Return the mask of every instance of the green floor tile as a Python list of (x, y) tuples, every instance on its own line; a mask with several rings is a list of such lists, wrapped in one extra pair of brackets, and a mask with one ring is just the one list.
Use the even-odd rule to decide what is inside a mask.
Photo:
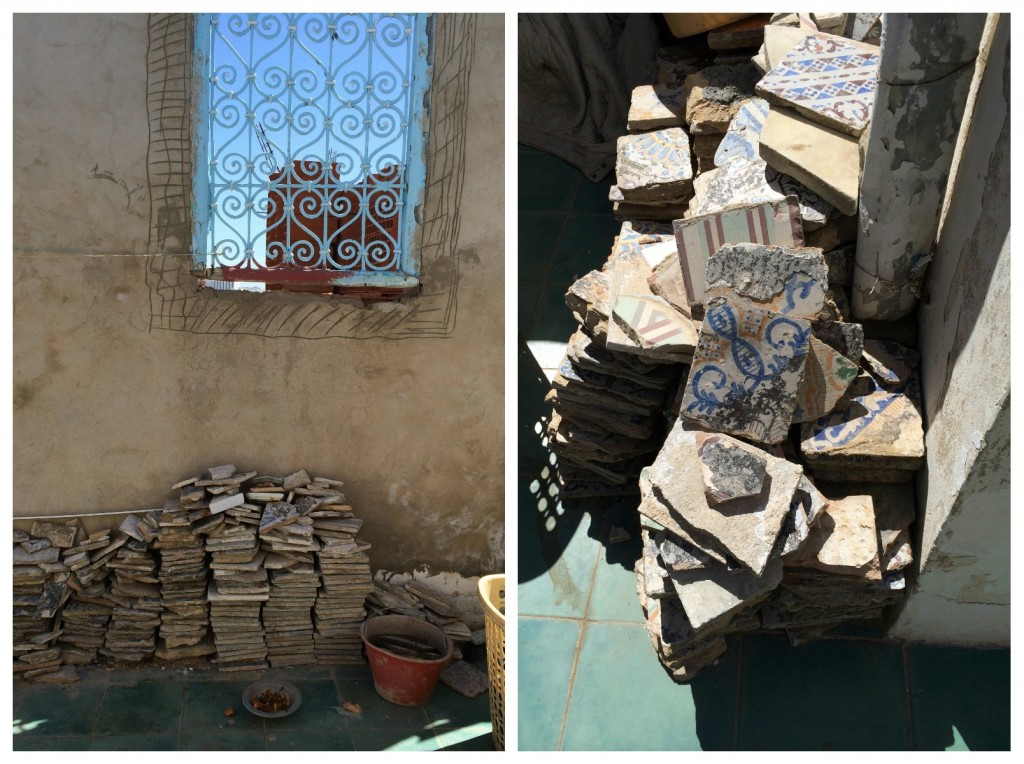
[[(191, 734), (251, 731), (263, 733), (264, 728), (263, 719), (245, 710), (241, 695), (250, 682), (240, 681), (220, 681), (190, 681), (186, 684), (183, 703), (182, 718), (182, 730)], [(230, 716), (224, 716), (228, 708), (235, 712)]]
[(97, 751), (173, 751), (178, 749), (178, 737), (175, 731), (149, 735), (98, 735), (92, 739), (90, 750)]
[(570, 682), (570, 678), (581, 627), (579, 620), (541, 619), (522, 617), (518, 619), (519, 672), (518, 677), (518, 744), (521, 751), (557, 750)]
[(217, 732), (201, 733), (194, 733), (183, 730), (179, 742), (179, 750), (186, 751), (266, 751), (267, 747), (265, 736), (263, 732), (251, 731), (222, 730)]
[(592, 270), (599, 270), (607, 260), (611, 252), (614, 239), (619, 233), (621, 225), (611, 214), (610, 210), (605, 214), (570, 215), (558, 244), (548, 279), (548, 283), (558, 286), (564, 292), (571, 283)]
[(637, 578), (633, 568), (634, 563), (640, 557), (642, 544), (637, 529), (630, 540), (605, 546), (598, 563), (593, 592), (587, 616), (588, 620), (605, 621), (618, 621), (641, 624), (645, 618), (637, 597)]
[(268, 734), (284, 730), (308, 730), (331, 729), (339, 725), (344, 725), (344, 716), (338, 710), (341, 705), (336, 684), (333, 679), (304, 680), (296, 679), (292, 683), (301, 693), (301, 705), (295, 712), (285, 717), (264, 719), (265, 728)]
[[(363, 709), (362, 715), (346, 714), (344, 718), (353, 733), (358, 730), (419, 729), (427, 727), (430, 722), (423, 708), (419, 706), (409, 707), (396, 705), (387, 701), (376, 692), (372, 681), (363, 680), (359, 681), (338, 680), (339, 693), (342, 701), (351, 701), (360, 705)], [(357, 750), (361, 749), (357, 740), (356, 745)]]
[(542, 152), (523, 152), (518, 155), (518, 210), (523, 211), (565, 211), (570, 208), (579, 175), (578, 171), (570, 165), (556, 158)]
[(578, 330), (580, 325), (565, 303), (565, 294), (573, 279), (565, 279), (558, 283), (551, 281), (544, 286), (539, 295), (534, 324), (526, 340), (544, 340), (566, 344), (572, 334)]
[(576, 194), (571, 209), (574, 213), (591, 213), (613, 215), (613, 205), (609, 198), (609, 190), (615, 181), (615, 172), (611, 172), (598, 182), (594, 182), (582, 176), (576, 190)]
[(468, 698), (443, 685), (439, 684), (430, 700), (423, 708), (434, 729), (445, 728), (460, 728), (480, 724), (489, 724), (490, 716), (488, 692), (483, 693), (474, 698)]
[(362, 664), (336, 666), (332, 667), (332, 672), (336, 680), (368, 680), (372, 679), (372, 673), (368, 663), (360, 663)]
[(517, 324), (519, 337), (528, 337), (535, 319), (536, 308), (539, 303), (542, 285), (530, 283), (520, 283), (518, 290), (518, 309)]
[(1010, 651), (919, 645), (907, 647), (915, 748), (919, 750), (1010, 750)]
[(355, 750), (360, 751), (434, 751), (439, 749), (440, 745), (437, 738), (430, 730), (421, 728), (411, 729), (361, 729), (352, 731)]
[(440, 750), (453, 751), (495, 751), (491, 727), (489, 723), (479, 723), (457, 729), (437, 729), (436, 734)]
[(738, 747), (742, 750), (905, 750), (910, 746), (902, 658), (898, 645), (855, 641), (823, 640), (792, 648), (785, 639), (768, 636), (743, 637)]
[(519, 477), (519, 581), (518, 590), (520, 615), (583, 617), (585, 613), (599, 550), (601, 546), (591, 528), (592, 519), (590, 513), (566, 509), (557, 501), (557, 484), (549, 477)]
[(534, 212), (522, 210), (518, 215), (518, 280), (521, 288), (528, 283), (544, 283), (547, 279), (553, 257), (566, 221), (566, 212)]
[(88, 751), (93, 737), (86, 735), (50, 736), (28, 737), (16, 734), (13, 743), (13, 750), (18, 751)]
[(15, 739), (77, 735), (87, 735), (93, 732), (106, 688), (102, 686), (72, 685), (64, 687), (37, 685), (26, 691), (19, 705), (18, 713), (14, 720)]
[(353, 738), (351, 733), (342, 721), (341, 726), (332, 728), (303, 730), (281, 730), (267, 735), (267, 749), (273, 751), (351, 751), (355, 750)]
[(162, 732), (178, 732), (183, 702), (184, 684), (179, 681), (175, 682), (146, 681), (129, 684), (112, 684), (106, 688), (106, 693), (96, 723), (95, 732), (100, 735), (154, 735)]
[(735, 660), (705, 670), (691, 686), (675, 683), (661, 665), (644, 628), (640, 625), (587, 623), (574, 679), (562, 746), (562, 750), (716, 750), (730, 747), (735, 713)]

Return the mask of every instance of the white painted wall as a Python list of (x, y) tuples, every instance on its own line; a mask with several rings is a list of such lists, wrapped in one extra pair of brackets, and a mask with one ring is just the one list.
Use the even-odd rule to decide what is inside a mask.
[(926, 465), (918, 479), (918, 559), (909, 597), (890, 634), (914, 641), (1008, 645), (1010, 638), (1010, 208), (1009, 16), (1002, 16), (985, 42), (988, 65), (976, 80), (975, 120), (971, 120), (935, 257), (927, 277), (919, 316), (926, 431)]

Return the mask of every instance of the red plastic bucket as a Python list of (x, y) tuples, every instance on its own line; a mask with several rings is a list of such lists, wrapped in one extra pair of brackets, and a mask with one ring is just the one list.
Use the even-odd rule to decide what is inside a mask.
[[(424, 704), (431, 698), (442, 670), (450, 660), (452, 647), (442, 629), (426, 621), (403, 615), (383, 615), (370, 618), (362, 624), (360, 634), (367, 653), (376, 690), (380, 696), (392, 703), (404, 706), (415, 706)], [(443, 657), (439, 659), (425, 660), (396, 655), (371, 643), (372, 638), (380, 636), (398, 636), (416, 639), (436, 647)]]

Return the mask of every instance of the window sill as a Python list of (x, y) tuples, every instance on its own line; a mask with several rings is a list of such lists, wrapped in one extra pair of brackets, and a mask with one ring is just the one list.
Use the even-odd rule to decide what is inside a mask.
[(201, 286), (226, 291), (279, 292), (306, 293), (324, 295), (334, 295), (377, 302), (398, 300), (419, 293), (420, 285), (418, 278), (397, 272), (364, 273), (293, 267), (256, 269), (224, 266), (212, 271), (195, 272)]

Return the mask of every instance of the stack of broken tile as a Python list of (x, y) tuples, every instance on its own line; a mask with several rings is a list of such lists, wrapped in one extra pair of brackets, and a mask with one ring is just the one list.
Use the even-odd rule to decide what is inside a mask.
[(316, 501), (309, 514), (319, 547), (316, 557), (317, 569), (322, 581), (313, 609), (315, 659), (317, 663), (332, 665), (363, 662), (359, 632), (365, 616), (365, 602), (373, 587), (367, 551), (371, 546), (357, 537), (363, 521), (355, 516), (340, 490), (342, 482), (317, 477), (307, 488)]
[[(924, 458), (915, 351), (894, 342), (865, 338), (863, 326), (850, 322), (846, 288), (852, 280), (858, 171), (855, 140), (869, 116), (878, 48), (814, 30), (790, 28), (784, 16), (765, 28), (760, 81), (752, 65), (724, 59), (702, 69), (695, 57), (662, 55), (658, 65), (668, 83), (635, 91), (630, 127), (678, 128), (688, 133), (698, 169), (686, 209), (670, 215), (654, 188), (676, 182), (681, 151), (664, 151), (665, 165), (638, 162), (636, 140), (626, 135), (619, 147), (622, 169), (611, 195), (622, 218), (624, 188), (644, 188), (607, 265), (572, 284), (565, 299), (582, 326), (569, 342), (569, 359), (630, 351), (632, 363), (664, 363), (658, 371), (682, 373), (683, 382), (664, 415), (673, 425), (652, 463), (651, 451), (635, 453), (632, 469), (648, 463), (639, 476), (643, 555), (637, 563), (638, 592), (657, 653), (676, 679), (686, 682), (726, 651), (725, 635), (751, 629), (783, 629), (795, 645), (847, 620), (873, 618), (902, 595), (904, 567), (912, 560), (908, 529), (914, 518), (913, 495), (907, 484)], [(603, 441), (571, 431), (565, 417), (612, 421), (581, 397), (557, 405), (562, 392), (587, 381), (568, 365), (556, 379), (548, 446), (559, 455), (560, 471), (572, 455), (582, 460)], [(663, 347), (656, 332), (700, 321), (688, 348)]]
[[(161, 597), (163, 606), (156, 657), (165, 660), (198, 657), (212, 654), (215, 648), (209, 637), (209, 608), (206, 595), (209, 568), (204, 538), (190, 518), (190, 514), (204, 514), (182, 507), (179, 499), (167, 501), (161, 511), (149, 513), (141, 520), (137, 520), (135, 515), (129, 515), (120, 530), (153, 543), (160, 555), (160, 570), (158, 575), (161, 585)], [(150, 530), (153, 520), (158, 526), (155, 534)]]
[(156, 639), (163, 608), (157, 571), (158, 561), (146, 542), (123, 534), (124, 542), (105, 564), (114, 573), (109, 596), (115, 604), (101, 653), (116, 661), (139, 662), (153, 656), (156, 649)]
[(51, 681), (74, 681), (64, 668), (94, 661), (99, 653), (113, 660), (137, 662), (153, 656), (167, 660), (214, 655), (219, 670), (232, 671), (285, 666), (363, 662), (359, 628), (365, 617), (364, 600), (373, 588), (366, 543), (356, 537), (362, 524), (345, 501), (339, 481), (310, 477), (302, 470), (284, 478), (237, 472), (233, 465), (223, 465), (173, 485), (178, 494), (161, 509), (127, 516), (113, 537), (108, 529), (87, 536), (79, 523), (34, 523), (31, 533), (15, 531), (14, 573), (16, 671), (30, 678), (53, 674)]
[(310, 479), (303, 470), (283, 478), (265, 477), (252, 488), (250, 500), (264, 503), (259, 529), (263, 565), (269, 577), (269, 597), (262, 608), (269, 662), (274, 667), (307, 665), (315, 663), (311, 609), (316, 600), (320, 577), (314, 563), (314, 552), (320, 548), (313, 536), (312, 521), (307, 512), (317, 503), (307, 495), (295, 501), (295, 494), (304, 490)]
[(64, 562), (71, 574), (68, 583), (73, 592), (62, 613), (62, 633), (59, 639), (64, 663), (68, 665), (85, 665), (94, 662), (104, 644), (115, 602), (110, 598), (109, 571), (104, 564), (129, 537), (119, 533), (112, 542), (109, 528), (87, 535), (80, 533), (73, 547), (64, 549)]
[(57, 641), (62, 637), (61, 614), (72, 592), (69, 582), (71, 575), (63, 558), (79, 537), (84, 535), (77, 521), (69, 524), (34, 522), (30, 532), (16, 531), (14, 535), (13, 574), (13, 624), (14, 674), (40, 681), (73, 681), (75, 674), (73, 665), (64, 666), (63, 647)]

